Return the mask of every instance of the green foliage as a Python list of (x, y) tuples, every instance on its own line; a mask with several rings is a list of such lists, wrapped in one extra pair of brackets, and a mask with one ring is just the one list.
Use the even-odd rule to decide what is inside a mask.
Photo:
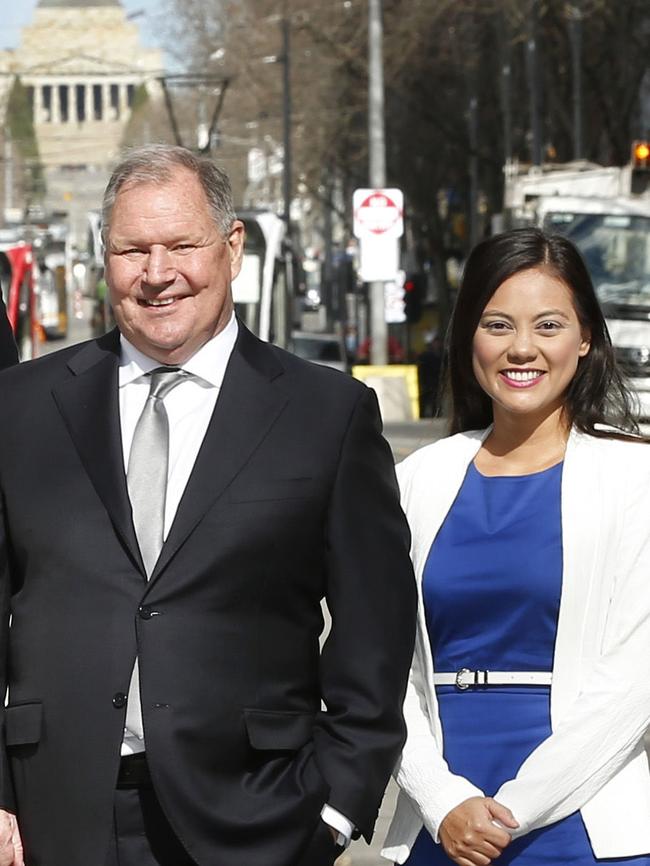
[(32, 118), (32, 110), (27, 89), (22, 83), (19, 77), (16, 77), (9, 95), (6, 119), (6, 127), (16, 153), (23, 167), (25, 196), (28, 201), (42, 198), (45, 193), (45, 180)]
[(146, 106), (149, 101), (149, 95), (146, 87), (144, 84), (140, 84), (134, 91), (132, 107), (132, 113), (135, 114)]

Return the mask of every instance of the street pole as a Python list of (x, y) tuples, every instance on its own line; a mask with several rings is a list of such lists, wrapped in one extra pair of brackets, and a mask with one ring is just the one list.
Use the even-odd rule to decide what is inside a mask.
[(291, 108), (291, 79), (290, 56), (290, 25), (287, 7), (287, 0), (284, 1), (282, 24), (282, 56), (283, 78), (283, 145), (284, 149), (283, 168), (283, 215), (286, 225), (287, 234), (289, 233), (292, 186)]
[[(370, 187), (378, 190), (386, 187), (386, 178), (384, 116), (384, 94), (382, 46), (383, 36), (381, 0), (369, 0), (368, 13), (369, 47), (369, 83), (368, 98), (369, 136), (369, 175)], [(374, 281), (369, 284), (370, 314), (370, 362), (374, 365), (384, 365), (388, 363), (388, 331), (385, 315), (385, 290), (383, 281)]]
[(292, 156), (291, 113), (292, 102), (291, 91), (290, 38), (290, 22), (288, 10), (288, 0), (284, 0), (282, 22), (282, 58), (283, 80), (283, 215), (285, 226), (284, 259), (285, 267), (285, 291), (284, 296), (285, 310), (281, 318), (284, 328), (288, 331), (290, 316), (289, 312), (294, 302), (295, 289), (294, 284), (294, 264), (290, 217), (292, 193)]
[(501, 26), (498, 33), (498, 41), (500, 60), (500, 86), (503, 126), (504, 165), (508, 165), (511, 161), (513, 156), (512, 115), (512, 76), (510, 34), (506, 14), (502, 12), (500, 20)]
[(334, 322), (338, 320), (336, 313), (337, 306), (334, 289), (333, 268), (333, 234), (332, 201), (333, 194), (331, 178), (332, 178), (331, 167), (328, 167), (322, 184), (325, 192), (323, 212), (323, 229), (324, 255), (322, 273), (322, 301), (325, 307), (326, 313), (327, 330), (331, 330)]
[(526, 48), (529, 96), (531, 135), (531, 160), (533, 165), (541, 167), (542, 161), (541, 99), (538, 53), (538, 0), (530, 0), (529, 10), (529, 29)]
[(478, 241), (478, 187), (479, 183), (478, 168), (478, 100), (474, 92), (469, 98), (468, 115), (468, 123), (470, 154), (469, 163), (470, 187), (470, 201), (469, 206), (470, 214), (469, 229), (470, 247), (474, 247)]
[(573, 159), (578, 160), (583, 158), (582, 97), (582, 23), (583, 17), (580, 2), (576, 2), (568, 6), (569, 30), (571, 49), (572, 71), (573, 132)]

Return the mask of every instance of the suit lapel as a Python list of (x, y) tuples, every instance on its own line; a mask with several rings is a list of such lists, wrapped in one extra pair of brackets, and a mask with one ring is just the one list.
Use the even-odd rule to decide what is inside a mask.
[(115, 331), (88, 344), (67, 363), (74, 376), (53, 389), (53, 394), (85, 469), (105, 507), (117, 532), (135, 565), (144, 573), (133, 525), (124, 469), (121, 439), (118, 392), (119, 334)]
[(221, 390), (203, 442), (177, 511), (175, 519), (151, 578), (152, 583), (179, 549), (204, 515), (222, 494), (263, 440), (288, 401), (288, 396), (275, 380), (282, 375), (283, 370), (269, 346), (258, 340), (240, 323), (240, 332), (231, 356)]

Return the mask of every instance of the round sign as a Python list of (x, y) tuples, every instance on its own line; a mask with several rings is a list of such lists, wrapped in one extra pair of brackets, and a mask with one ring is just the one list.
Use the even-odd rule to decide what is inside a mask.
[(363, 233), (370, 233), (374, 235), (382, 235), (399, 227), (399, 234), (401, 234), (402, 208), (387, 191), (375, 190), (359, 199), (354, 211), (355, 232), (358, 236)]

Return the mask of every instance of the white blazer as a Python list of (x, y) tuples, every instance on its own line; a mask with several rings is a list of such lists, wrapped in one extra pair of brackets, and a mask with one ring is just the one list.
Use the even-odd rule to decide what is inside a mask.
[[(515, 837), (559, 820), (580, 809), (596, 858), (623, 857), (650, 853), (650, 772), (642, 738), (650, 723), (650, 444), (596, 438), (573, 431), (567, 445), (562, 480), (563, 580), (551, 688), (551, 721), (553, 733), (530, 754), (515, 778), (505, 783), (494, 797), (511, 809), (520, 826)], [(382, 855), (402, 865), (423, 825), (436, 839), (441, 821), (451, 809), (469, 797), (484, 794), (467, 780), (452, 773), (442, 756), (443, 739), (433, 680), (433, 664), (422, 601), (422, 574), (429, 550), (462, 484), (469, 464), (489, 431), (473, 431), (448, 438), (418, 450), (397, 467), (403, 506), (413, 531), (411, 552), (419, 587), (418, 635), (405, 706), (408, 737), (395, 774), (401, 791)]]

